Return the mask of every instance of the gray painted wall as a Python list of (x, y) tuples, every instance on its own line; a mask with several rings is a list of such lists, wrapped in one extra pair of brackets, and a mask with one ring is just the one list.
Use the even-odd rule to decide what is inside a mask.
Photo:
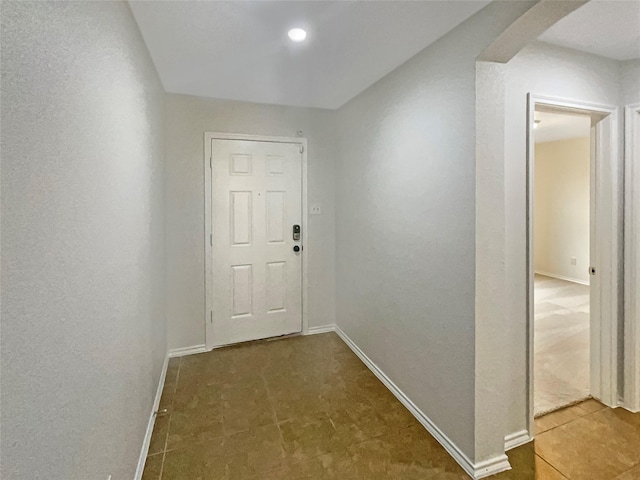
[(621, 74), (621, 103), (623, 106), (640, 102), (640, 59), (636, 59), (622, 62), (620, 62)]
[(337, 246), (336, 267), (336, 318), (338, 324), (389, 377), (470, 459), (474, 460), (475, 366), (475, 228), (475, 58), (516, 18), (532, 5), (528, 2), (498, 2), (490, 5), (339, 109), (341, 156), (336, 168), (336, 220)]
[(168, 94), (166, 106), (166, 134), (167, 156), (166, 200), (167, 216), (166, 232), (167, 244), (167, 312), (169, 349), (205, 344), (204, 273), (204, 132), (219, 132), (295, 137), (299, 129), (308, 140), (308, 204), (322, 203), (322, 215), (309, 217), (308, 240), (305, 244), (305, 253), (308, 257), (309, 269), (308, 289), (309, 303), (309, 326), (321, 326), (335, 323), (335, 202), (334, 193), (335, 171), (335, 111), (266, 105), (233, 101), (215, 100), (189, 96)]
[(3, 2), (2, 7), (2, 63), (1, 280), (2, 352), (1, 403), (2, 445), (0, 477), (7, 479), (57, 479), (123, 480), (133, 478), (166, 350), (164, 300), (164, 232), (163, 89), (126, 2)]

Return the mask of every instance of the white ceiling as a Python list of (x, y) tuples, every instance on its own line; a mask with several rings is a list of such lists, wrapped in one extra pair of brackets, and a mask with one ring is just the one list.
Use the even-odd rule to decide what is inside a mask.
[[(336, 109), (488, 4), (489, 0), (455, 1), (397, 1), (130, 1), (132, 10), (166, 90), (174, 93), (275, 104), (318, 107)], [(308, 30), (308, 40), (302, 44), (294, 44), (287, 39), (287, 30), (298, 25)]]
[(552, 113), (535, 111), (535, 120), (540, 120), (534, 131), (535, 143), (540, 143), (582, 137), (590, 137), (590, 130), (591, 120), (589, 115), (584, 115), (565, 113)]
[(626, 60), (640, 58), (640, 0), (615, 1), (611, 0), (592, 0), (587, 3), (557, 23), (538, 38), (543, 41), (561, 46), (591, 53), (617, 60)]

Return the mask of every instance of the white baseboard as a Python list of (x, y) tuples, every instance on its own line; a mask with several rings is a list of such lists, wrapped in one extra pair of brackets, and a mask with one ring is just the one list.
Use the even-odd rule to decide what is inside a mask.
[(560, 275), (552, 273), (536, 270), (535, 269), (535, 273), (541, 275), (566, 281), (583, 285), (590, 285), (589, 281), (586, 281), (570, 277)]
[(329, 325), (320, 326), (314, 327), (309, 327), (306, 332), (306, 335), (323, 334), (323, 333), (334, 332), (336, 331), (336, 327), (333, 323)]
[(525, 444), (533, 440), (530, 436), (527, 430), (520, 430), (522, 431), (515, 432), (505, 436), (505, 451), (508, 451), (512, 449)]
[(168, 355), (169, 358), (179, 357), (189, 355), (207, 352), (205, 345), (201, 344), (202, 345), (194, 345), (196, 346), (178, 348), (169, 350)]
[(143, 445), (140, 454), (134, 480), (141, 480), (143, 473), (153, 431), (156, 416), (155, 414), (158, 410), (164, 385), (169, 361), (169, 357), (168, 354), (165, 358), (158, 383), (156, 393), (143, 442)]
[(472, 474), (468, 472), (474, 480), (478, 480), (484, 478), (495, 475), (502, 472), (510, 470), (512, 469), (506, 454), (502, 454), (481, 462), (477, 463), (473, 465), (474, 473)]
[(507, 456), (503, 454), (482, 462), (475, 464), (415, 405), (386, 375), (336, 324), (333, 329), (340, 337), (374, 374), (381, 381), (427, 430), (445, 449), (464, 470), (468, 474), (474, 479), (479, 479), (511, 469)]

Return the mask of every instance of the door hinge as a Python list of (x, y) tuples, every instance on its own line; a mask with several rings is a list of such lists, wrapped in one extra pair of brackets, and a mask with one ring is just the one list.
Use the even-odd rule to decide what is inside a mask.
[(213, 313), (214, 312), (210, 311), (210, 323), (213, 323)]
[(300, 145), (300, 153), (302, 154), (304, 151), (304, 146), (302, 145)]
[(210, 169), (212, 169), (212, 156), (210, 156)]
[(210, 245), (213, 246), (213, 243), (212, 234), (210, 234)]

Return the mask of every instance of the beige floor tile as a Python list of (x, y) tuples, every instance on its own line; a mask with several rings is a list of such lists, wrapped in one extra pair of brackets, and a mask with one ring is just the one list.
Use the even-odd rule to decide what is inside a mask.
[(454, 461), (447, 461), (441, 462), (444, 458), (423, 451), (406, 442), (406, 436), (389, 434), (352, 445), (347, 449), (351, 456), (353, 464), (352, 469), (357, 474), (357, 478), (376, 479), (429, 479), (446, 472), (452, 478), (457, 478), (461, 480), (467, 476)]
[(536, 435), (538, 435), (549, 430), (560, 426), (586, 415), (586, 413), (578, 404), (570, 407), (564, 408), (537, 418), (535, 420), (535, 425)]
[(211, 452), (207, 444), (196, 444), (189, 448), (170, 451), (166, 451), (162, 471), (162, 480), (224, 480), (228, 479), (225, 460), (222, 457)]
[(567, 480), (567, 478), (555, 469), (543, 459), (535, 454), (533, 442), (507, 452), (512, 469), (489, 478), (493, 480)]
[[(171, 360), (165, 405), (170, 405), (170, 414), (157, 420), (150, 451), (166, 451), (148, 457), (143, 480), (158, 480), (162, 468), (162, 480), (385, 480), (468, 480), (468, 476), (446, 451), (416, 420), (334, 333), (253, 343)], [(608, 409), (595, 400), (588, 401), (535, 420), (540, 432), (535, 442), (512, 450), (509, 455), (513, 470), (492, 477), (499, 480), (640, 480), (637, 476), (640, 462), (640, 417), (620, 409)]]
[(171, 419), (167, 444), (167, 449), (172, 449), (177, 448), (177, 444), (181, 443), (195, 435), (206, 434), (214, 438), (224, 435), (223, 422), (223, 418), (221, 413), (218, 409), (206, 407), (190, 409), (186, 411), (174, 411), (171, 415)]
[(535, 480), (567, 480), (567, 478), (554, 468), (542, 458), (536, 455), (535, 458)]
[(163, 453), (159, 453), (147, 457), (145, 463), (144, 472), (143, 470), (142, 480), (160, 480), (161, 471), (163, 458)]
[(616, 477), (615, 478), (614, 480), (640, 480), (640, 465), (638, 465), (623, 473)]
[(622, 413), (617, 410), (606, 409), (583, 417), (539, 435), (535, 441), (536, 452), (559, 471), (572, 480), (608, 480), (624, 472), (640, 462), (640, 427), (634, 414)]
[(228, 435), (260, 426), (274, 424), (277, 420), (271, 402), (268, 397), (266, 387), (261, 379), (259, 382), (255, 382), (251, 385), (245, 385), (233, 388), (226, 388), (222, 390), (222, 408), (223, 426), (225, 435)]
[(148, 455), (152, 455), (164, 451), (169, 428), (170, 416), (168, 415), (158, 415), (155, 420), (153, 431), (149, 446)]
[(312, 458), (327, 453), (344, 450), (351, 440), (349, 436), (344, 434), (340, 435), (336, 429), (335, 424), (327, 413), (320, 412), (313, 414), (301, 416), (279, 424), (285, 452), (299, 460)]
[(242, 479), (264, 472), (275, 470), (283, 467), (285, 463), (285, 453), (280, 431), (277, 425), (267, 425), (225, 437), (225, 455), (227, 466), (227, 472), (229, 480)]
[(189, 381), (180, 386), (173, 395), (172, 411), (179, 412), (185, 412), (194, 409), (205, 408), (221, 410), (223, 404), (222, 389), (220, 385), (213, 384), (199, 383), (195, 381)]
[(605, 405), (594, 399), (589, 399), (577, 405), (579, 408), (587, 413), (593, 413), (602, 409), (607, 408)]
[(159, 411), (166, 411), (166, 413), (170, 413), (172, 409), (175, 396), (175, 384), (170, 386), (166, 385), (164, 387), (158, 407)]

